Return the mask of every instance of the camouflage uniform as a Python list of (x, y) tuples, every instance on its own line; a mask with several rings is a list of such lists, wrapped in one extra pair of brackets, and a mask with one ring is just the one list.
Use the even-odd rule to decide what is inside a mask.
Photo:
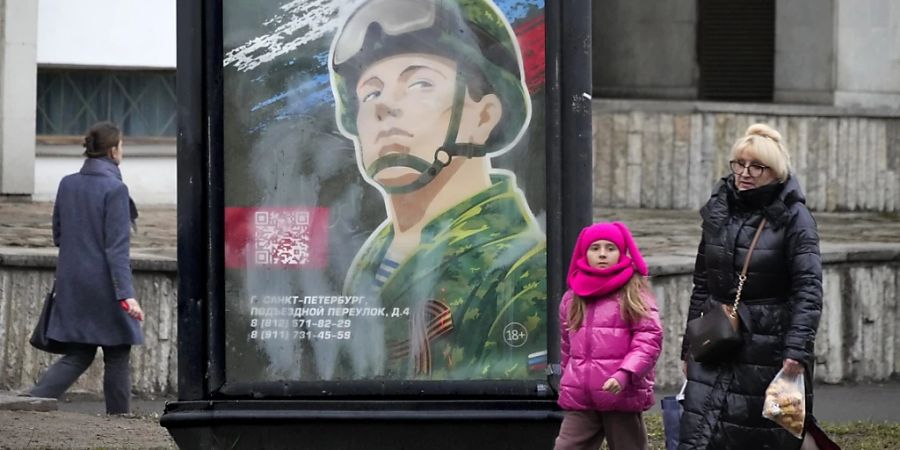
[[(367, 308), (387, 310), (387, 316), (353, 317), (353, 339), (345, 343), (345, 359), (351, 367), (350, 378), (386, 377), (390, 379), (543, 379), (546, 360), (546, 242), (512, 177), (494, 174), (491, 187), (442, 213), (423, 228), (420, 245), (384, 281), (379, 271), (393, 239), (393, 226), (389, 220), (377, 229), (357, 255), (345, 282), (345, 294), (365, 296)], [(458, 63), (452, 110), (443, 144), (434, 150), (433, 162), (399, 153), (371, 164), (364, 173), (374, 185), (379, 161), (420, 171), (417, 181), (401, 186), (380, 186), (387, 195), (411, 192), (427, 185), (455, 158), (476, 158), (496, 156), (513, 147), (529, 122), (532, 110), (516, 36), (496, 4), (489, 0), (373, 0), (362, 2), (336, 34), (328, 66), (335, 95), (337, 125), (342, 134), (353, 140), (358, 159), (363, 157), (357, 134), (358, 104), (355, 89), (360, 74), (376, 61), (397, 54), (422, 53), (450, 58)], [(502, 104), (500, 121), (484, 144), (457, 143), (461, 113), (470, 83), (487, 93), (495, 94)]]
[(393, 238), (393, 225), (386, 221), (358, 254), (345, 286), (345, 294), (378, 297), (387, 311), (408, 311), (410, 315), (384, 318), (385, 374), (388, 378), (465, 379), (515, 379), (544, 378), (541, 370), (529, 370), (528, 355), (546, 350), (546, 241), (510, 176), (494, 174), (492, 178), (492, 186), (441, 214), (424, 227), (420, 244), (390, 276), (380, 290), (376, 287), (375, 275)]

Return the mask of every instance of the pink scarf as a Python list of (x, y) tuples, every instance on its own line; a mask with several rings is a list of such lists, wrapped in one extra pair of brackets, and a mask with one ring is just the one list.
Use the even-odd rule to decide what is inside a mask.
[[(648, 269), (634, 241), (629, 229), (621, 222), (598, 223), (585, 228), (580, 232), (572, 257), (567, 279), (569, 287), (581, 298), (602, 297), (618, 291), (630, 280), (636, 271), (642, 275), (648, 275)], [(587, 251), (592, 243), (600, 240), (607, 240), (614, 243), (620, 251), (620, 260), (612, 266), (604, 269), (595, 268), (590, 266), (587, 259)]]

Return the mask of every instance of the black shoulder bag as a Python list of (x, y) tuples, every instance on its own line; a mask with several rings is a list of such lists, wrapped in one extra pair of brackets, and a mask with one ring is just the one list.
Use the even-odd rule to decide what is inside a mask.
[(739, 279), (735, 299), (732, 305), (721, 304), (700, 317), (689, 321), (687, 325), (686, 334), (691, 355), (695, 361), (703, 363), (714, 362), (738, 348), (743, 342), (741, 334), (739, 330), (740, 326), (738, 312), (743, 287), (747, 278), (748, 269), (750, 260), (766, 222), (764, 217), (758, 227), (748, 250)]
[(55, 301), (55, 282), (53, 288), (46, 294), (41, 313), (36, 324), (29, 341), (32, 346), (40, 350), (52, 353), (66, 353), (66, 343), (59, 342), (49, 338), (47, 334), (48, 330), (51, 312)]

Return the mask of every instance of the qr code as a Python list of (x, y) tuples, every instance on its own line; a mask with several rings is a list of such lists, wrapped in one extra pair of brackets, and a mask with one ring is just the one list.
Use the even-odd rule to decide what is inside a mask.
[(295, 266), (308, 264), (310, 256), (310, 211), (255, 211), (254, 216), (254, 235), (255, 245), (254, 252), (256, 265), (264, 265)]

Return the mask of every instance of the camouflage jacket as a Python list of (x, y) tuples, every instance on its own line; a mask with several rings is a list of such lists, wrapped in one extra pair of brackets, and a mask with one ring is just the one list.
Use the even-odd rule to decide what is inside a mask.
[(394, 379), (519, 379), (542, 378), (546, 360), (546, 296), (546, 241), (511, 177), (492, 174), (492, 186), (446, 211), (424, 227), (419, 245), (391, 274), (379, 291), (375, 283), (375, 275), (392, 240), (394, 226), (386, 221), (359, 252), (345, 284), (345, 294), (375, 296), (387, 312), (401, 311), (400, 317), (383, 317), (384, 376)]

